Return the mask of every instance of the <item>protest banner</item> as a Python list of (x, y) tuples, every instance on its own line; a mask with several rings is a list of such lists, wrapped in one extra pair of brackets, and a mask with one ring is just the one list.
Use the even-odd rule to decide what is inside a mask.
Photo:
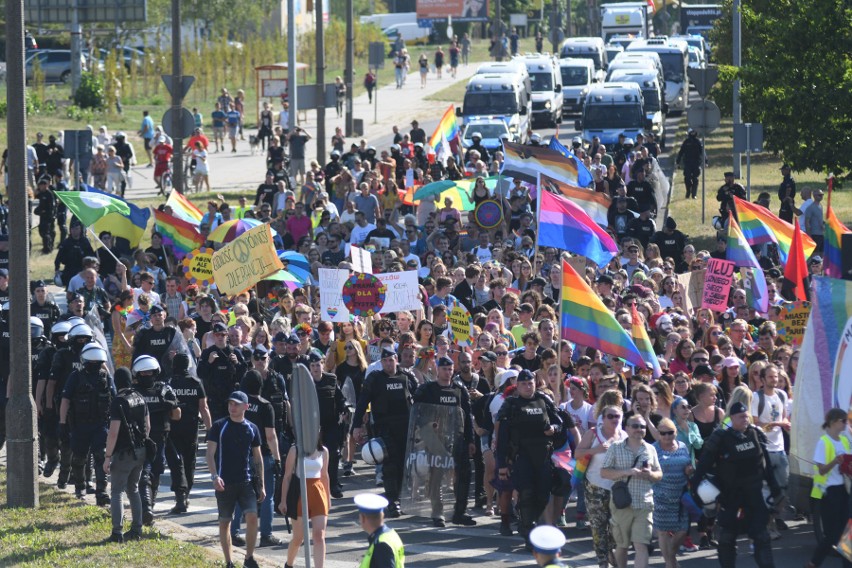
[(811, 310), (811, 303), (806, 301), (796, 301), (782, 304), (777, 325), (778, 336), (794, 347), (800, 346), (804, 337), (806, 327)]
[(703, 293), (706, 269), (702, 269), (677, 275), (678, 288), (682, 288), (684, 295), (684, 301), (687, 311), (691, 314), (693, 310), (701, 305)]
[(245, 232), (212, 255), (212, 267), (213, 277), (220, 292), (229, 295), (237, 294), (246, 290), (273, 273), (283, 268), (283, 264), (278, 257), (272, 238), (271, 229), (268, 224), (263, 224)]
[(472, 320), (470, 312), (461, 306), (456, 306), (450, 312), (447, 317), (449, 322), (454, 342), (458, 345), (463, 346), (470, 346)]
[(736, 268), (734, 262), (714, 258), (710, 258), (707, 265), (702, 298), (701, 307), (707, 309), (717, 312), (722, 312), (727, 309), (730, 290)]
[[(422, 308), (419, 293), (419, 288), (416, 271), (406, 271), (405, 272), (383, 273), (374, 275), (386, 288), (384, 305), (380, 308), (379, 313), (389, 313), (404, 310), (417, 310)], [(344, 303), (343, 296), (344, 283), (351, 277), (348, 270), (319, 268), (319, 286), (321, 310), (321, 320), (340, 322), (350, 321), (350, 312)]]
[(214, 282), (212, 266), (212, 258), (214, 251), (212, 248), (202, 247), (186, 254), (182, 261), (182, 270), (186, 279), (192, 284), (198, 284), (203, 287), (208, 286)]
[(370, 252), (358, 246), (352, 245), (350, 248), (350, 253), (352, 260), (353, 271), (364, 273), (373, 273), (372, 260)]
[(344, 305), (351, 315), (358, 317), (371, 317), (380, 311), (384, 305), (386, 297), (387, 287), (373, 274), (353, 273), (344, 283), (342, 289), (342, 297)]

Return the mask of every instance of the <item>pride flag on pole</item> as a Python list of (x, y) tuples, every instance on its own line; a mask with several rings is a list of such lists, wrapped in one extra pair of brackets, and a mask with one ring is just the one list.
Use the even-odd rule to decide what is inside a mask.
[(587, 257), (602, 267), (618, 254), (618, 248), (611, 236), (598, 225), (582, 208), (566, 198), (546, 191), (540, 191), (540, 210), (538, 244), (544, 246), (551, 246)]
[(768, 290), (763, 270), (732, 213), (729, 210), (729, 220), (726, 253), (726, 259), (735, 263), (737, 267), (751, 268), (754, 276), (751, 291), (753, 299), (752, 306), (760, 312), (767, 313), (769, 304)]
[(183, 220), (163, 212), (155, 210), (155, 224), (156, 230), (162, 234), (165, 244), (172, 246), (176, 258), (181, 259), (188, 253), (202, 246), (204, 241), (196, 225)]
[(662, 370), (647, 332), (634, 303), (632, 306), (632, 323), (631, 334), (634, 343), (642, 355), (645, 361), (650, 363), (653, 370), (653, 375), (655, 379), (659, 378), (662, 374)]
[[(460, 136), (460, 132), (453, 105), (450, 105), (443, 115), (429, 141), (432, 151), (440, 156), (443, 153), (447, 155), (452, 155), (452, 143)], [(443, 148), (443, 152), (438, 151), (446, 142), (447, 148)]]
[(196, 225), (200, 224), (203, 214), (193, 203), (177, 191), (172, 191), (167, 200), (166, 206), (171, 208), (173, 216)]
[(824, 234), (824, 246), (823, 263), (825, 275), (834, 278), (842, 278), (841, 243), (843, 233), (844, 234), (852, 233), (849, 229), (840, 222), (830, 205), (827, 209)]
[(568, 262), (562, 260), (563, 275), (561, 296), (561, 338), (570, 340), (581, 346), (592, 347), (610, 355), (618, 357), (637, 367), (646, 368), (648, 364), (627, 332), (617, 321), (598, 296)]
[[(781, 219), (762, 206), (734, 197), (738, 219), (743, 234), (750, 245), (764, 244), (771, 242), (777, 244), (782, 265), (786, 265), (792, 243), (794, 231), (793, 225)], [(808, 235), (802, 234), (803, 246), (806, 259), (812, 254), (816, 247), (815, 243)]]

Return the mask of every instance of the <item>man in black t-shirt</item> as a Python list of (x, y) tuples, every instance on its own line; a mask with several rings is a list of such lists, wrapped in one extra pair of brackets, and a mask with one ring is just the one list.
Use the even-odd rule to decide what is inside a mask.
[(335, 267), (346, 258), (345, 250), (341, 246), (341, 239), (335, 235), (329, 235), (327, 244), (328, 248), (322, 255), (321, 260), (323, 265)]
[(303, 184), (305, 175), (305, 144), (312, 138), (309, 134), (299, 127), (295, 127), (294, 132), (289, 135), (290, 153), (290, 175), (296, 183)]
[(259, 206), (261, 202), (271, 205), (273, 205), (274, 197), (278, 190), (278, 188), (275, 183), (275, 175), (273, 171), (268, 171), (265, 178), (265, 182), (258, 186), (256, 196), (254, 203), (255, 207)]

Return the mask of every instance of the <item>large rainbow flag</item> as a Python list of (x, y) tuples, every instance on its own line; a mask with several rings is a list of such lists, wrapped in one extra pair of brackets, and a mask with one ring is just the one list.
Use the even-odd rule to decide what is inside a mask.
[[(792, 224), (781, 219), (762, 206), (734, 197), (738, 219), (743, 233), (749, 244), (758, 245), (772, 242), (777, 244), (782, 265), (786, 265), (793, 237), (794, 229)], [(816, 247), (815, 242), (807, 235), (803, 233), (803, 247), (806, 258), (811, 256)]]
[(823, 265), (825, 275), (834, 278), (842, 278), (841, 243), (842, 235), (852, 233), (849, 229), (840, 222), (832, 208), (828, 206), (825, 223), (824, 240)]
[(591, 190), (575, 186), (555, 179), (545, 174), (541, 174), (540, 179), (540, 185), (545, 188), (549, 189), (555, 193), (563, 195), (584, 210), (596, 223), (605, 227), (608, 225), (608, 211), (612, 203), (612, 199), (609, 195)]
[(751, 305), (762, 313), (768, 312), (768, 290), (763, 270), (732, 213), (729, 210), (729, 220), (726, 253), (726, 259), (735, 263), (738, 268), (751, 268), (753, 275), (752, 283), (748, 292), (752, 299)]
[(578, 185), (578, 174), (577, 163), (566, 158), (557, 151), (548, 147), (540, 146), (535, 147), (508, 142), (504, 142), (504, 153), (505, 159), (501, 167), (501, 174), (510, 177), (537, 184), (540, 173), (557, 180), (576, 186)]
[(569, 263), (562, 260), (563, 274), (561, 297), (561, 338), (573, 341), (579, 345), (598, 349), (604, 353), (621, 358), (635, 366), (645, 368), (648, 364), (628, 334), (606, 307), (598, 296), (572, 267)]
[(204, 214), (189, 200), (177, 191), (172, 191), (166, 202), (166, 206), (171, 208), (173, 216), (193, 224), (199, 225)]
[(547, 191), (540, 191), (540, 210), (538, 244), (544, 246), (551, 246), (587, 257), (602, 267), (618, 254), (618, 248), (611, 236), (598, 225), (577, 205), (568, 199)]
[(200, 247), (204, 241), (196, 225), (161, 211), (154, 210), (156, 230), (161, 233), (165, 244), (172, 246), (176, 258), (181, 259), (188, 253)]
[(452, 145), (454, 139), (460, 136), (460, 131), (456, 117), (454, 106), (450, 105), (443, 115), (429, 141), (429, 145), (435, 153), (438, 153), (438, 149), (442, 144), (442, 138)]
[(649, 362), (653, 370), (653, 375), (655, 379), (662, 376), (662, 370), (657, 356), (654, 351), (653, 346), (634, 302), (632, 306), (632, 319), (631, 334), (634, 343), (646, 362)]

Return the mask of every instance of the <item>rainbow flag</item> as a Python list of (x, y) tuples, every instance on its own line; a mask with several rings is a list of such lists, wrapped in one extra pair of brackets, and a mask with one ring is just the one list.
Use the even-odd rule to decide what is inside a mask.
[[(777, 244), (782, 265), (786, 264), (793, 238), (794, 228), (792, 224), (782, 220), (767, 209), (759, 205), (734, 197), (739, 224), (745, 237), (749, 244), (754, 245), (763, 244), (772, 242)], [(810, 257), (817, 246), (808, 235), (803, 234), (803, 246), (806, 258)]]
[(726, 253), (726, 259), (735, 263), (737, 267), (743, 267), (752, 269), (753, 277), (750, 292), (752, 299), (751, 305), (761, 313), (767, 313), (769, 305), (769, 295), (764, 272), (733, 214), (729, 210), (729, 218)]
[(591, 173), (585, 166), (582, 161), (577, 158), (569, 149), (559, 142), (557, 136), (552, 136), (549, 145), (550, 148), (558, 152), (568, 160), (572, 161), (578, 173), (577, 181), (576, 185), (585, 188), (594, 183), (594, 179)]
[(578, 186), (578, 174), (577, 163), (566, 158), (556, 150), (542, 146), (535, 147), (508, 142), (504, 142), (504, 159), (500, 173), (505, 176), (523, 180), (532, 183), (538, 183), (539, 175), (543, 174), (562, 182)]
[(579, 345), (598, 349), (604, 353), (621, 358), (635, 366), (644, 368), (647, 364), (631, 338), (596, 294), (566, 260), (562, 261), (563, 273), (561, 299), (561, 339), (567, 339)]
[(155, 210), (155, 229), (163, 236), (164, 244), (172, 246), (176, 258), (181, 259), (188, 253), (200, 247), (203, 243), (203, 238), (200, 234), (196, 225), (163, 212)]
[(429, 141), (429, 145), (436, 154), (442, 143), (442, 135), (448, 143), (452, 143), (454, 139), (460, 136), (460, 130), (456, 118), (454, 105), (450, 105), (443, 115)]
[(569, 464), (569, 466), (572, 470), (572, 480), (571, 478), (572, 487), (577, 487), (581, 485), (584, 478), (592, 457), (592, 455), (590, 454), (580, 458), (573, 458)]
[(852, 233), (849, 229), (840, 222), (832, 208), (828, 206), (826, 214), (824, 237), (824, 244), (823, 263), (825, 275), (834, 278), (842, 278), (841, 255), (841, 243), (842, 235)]
[(204, 214), (189, 200), (177, 191), (172, 191), (167, 200), (166, 206), (172, 208), (172, 216), (195, 225), (199, 225)]
[(582, 208), (566, 198), (547, 191), (540, 192), (538, 245), (551, 246), (587, 257), (602, 267), (618, 254), (618, 248), (611, 236), (591, 219)]
[(543, 187), (550, 190), (554, 193), (563, 195), (581, 208), (598, 224), (605, 227), (608, 226), (608, 211), (612, 203), (612, 198), (604, 193), (597, 192), (579, 187), (574, 186), (555, 179), (545, 174), (541, 174), (539, 183)]
[(634, 303), (632, 306), (632, 322), (631, 333), (633, 341), (636, 346), (641, 353), (645, 361), (650, 362), (653, 371), (653, 375), (655, 379), (659, 378), (662, 374), (662, 370), (660, 366), (658, 358), (654, 351), (652, 344)]

